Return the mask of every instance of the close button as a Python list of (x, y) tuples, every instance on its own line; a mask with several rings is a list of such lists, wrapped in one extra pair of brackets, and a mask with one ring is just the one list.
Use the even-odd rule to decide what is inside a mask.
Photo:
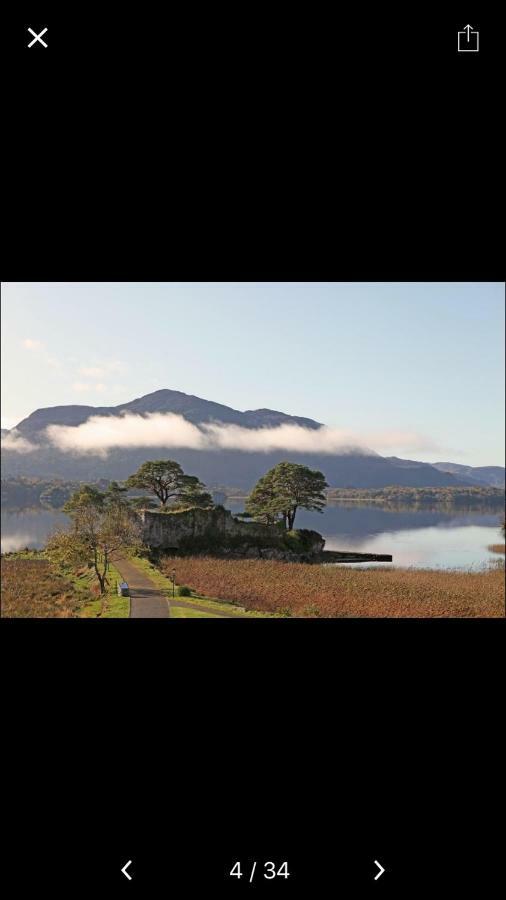
[(43, 40), (42, 41), (42, 36), (48, 31), (47, 27), (43, 28), (38, 34), (30, 27), (27, 28), (28, 32), (33, 36), (33, 40), (27, 45), (29, 49), (37, 43), (40, 43), (44, 48), (48, 48), (48, 44)]

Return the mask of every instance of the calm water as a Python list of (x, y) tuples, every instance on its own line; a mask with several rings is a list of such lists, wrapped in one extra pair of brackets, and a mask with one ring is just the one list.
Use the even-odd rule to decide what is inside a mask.
[[(316, 530), (325, 536), (327, 550), (353, 551), (393, 555), (393, 563), (372, 563), (359, 565), (403, 566), (426, 568), (459, 568), (464, 569), (480, 567), (502, 557), (487, 550), (488, 545), (504, 541), (498, 529), (503, 516), (500, 510), (492, 509), (488, 512), (464, 512), (446, 507), (438, 511), (423, 510), (415, 508), (395, 510), (377, 505), (329, 503), (322, 514), (301, 511), (297, 512), (296, 527)], [(234, 512), (240, 512), (245, 506), (239, 501), (228, 504)]]
[(47, 510), (42, 508), (18, 509), (13, 510), (2, 507), (1, 514), (1, 552), (6, 553), (26, 548), (33, 549), (41, 549), (45, 544), (49, 535), (57, 528), (64, 527), (69, 520), (65, 514), (55, 510)]
[[(326, 540), (326, 549), (393, 554), (393, 565), (436, 568), (477, 568), (501, 557), (486, 550), (489, 544), (503, 542), (498, 528), (502, 517), (501, 511), (460, 512), (446, 508), (440, 511), (410, 509), (399, 511), (384, 507), (330, 503), (322, 515), (300, 511), (297, 515), (296, 525), (301, 528), (312, 528), (322, 533)], [(11, 510), (4, 507), (1, 512), (2, 553), (26, 548), (38, 549), (43, 547), (50, 533), (57, 527), (62, 527), (68, 520), (64, 514), (56, 510), (36, 509)], [(241, 511), (245, 507), (242, 501), (228, 503), (233, 512)]]

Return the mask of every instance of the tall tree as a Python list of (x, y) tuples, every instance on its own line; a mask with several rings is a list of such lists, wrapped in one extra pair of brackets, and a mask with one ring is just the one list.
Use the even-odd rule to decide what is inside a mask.
[(90, 485), (83, 485), (77, 491), (73, 492), (69, 499), (65, 504), (63, 508), (64, 512), (71, 516), (76, 512), (80, 510), (93, 508), (101, 510), (104, 506), (105, 493)]
[(205, 490), (205, 485), (195, 476), (186, 475), (181, 467), (177, 462), (170, 460), (160, 460), (158, 461), (148, 461), (142, 464), (136, 473), (129, 477), (125, 483), (126, 488), (139, 488), (150, 491), (157, 496), (162, 507), (166, 507), (169, 500), (188, 505), (192, 505), (190, 501), (200, 499), (203, 503), (206, 497), (211, 499)]
[(258, 520), (270, 523), (281, 521), (288, 530), (293, 530), (296, 512), (300, 508), (322, 512), (326, 502), (324, 491), (328, 486), (323, 473), (300, 464), (281, 462), (271, 469), (258, 482), (248, 499), (245, 508), (247, 513)]
[(129, 505), (130, 501), (125, 495), (127, 494), (127, 488), (121, 485), (116, 481), (111, 481), (107, 489), (104, 494), (104, 504), (110, 507), (119, 506), (125, 508)]
[(193, 487), (189, 486), (187, 490), (177, 499), (171, 504), (171, 508), (181, 511), (193, 508), (206, 509), (211, 509), (214, 505), (212, 495), (203, 488), (203, 485)]
[(275, 467), (259, 479), (259, 480), (246, 501), (244, 516), (248, 516), (265, 524), (272, 525), (279, 521), (282, 514), (282, 508), (279, 502), (279, 496), (276, 490)]

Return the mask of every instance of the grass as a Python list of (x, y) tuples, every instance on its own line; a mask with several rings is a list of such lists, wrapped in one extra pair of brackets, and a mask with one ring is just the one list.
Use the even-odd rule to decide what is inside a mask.
[(8, 553), (2, 554), (2, 565), (4, 561), (23, 559), (36, 560), (45, 560), (46, 558), (44, 550), (33, 550), (25, 549)]
[(185, 607), (171, 606), (171, 618), (175, 617), (178, 618), (221, 618), (217, 614), (207, 613), (194, 609), (187, 608)]
[(180, 578), (200, 595), (219, 597), (221, 601), (240, 602), (246, 609), (271, 614), (301, 617), (505, 617), (504, 565), (500, 562), (480, 571), (401, 569), (356, 569), (345, 566), (308, 565), (264, 560), (226, 560), (209, 557), (165, 557), (161, 564), (162, 572), (169, 573), (174, 566)]
[(109, 576), (109, 586), (105, 595), (101, 596), (96, 593), (96, 578), (93, 572), (87, 569), (77, 571), (55, 569), (45, 556), (44, 551), (24, 551), (4, 555), (2, 559), (2, 617), (19, 618), (128, 618), (130, 607), (130, 598), (118, 597), (115, 582), (122, 579), (116, 569), (111, 565)]
[(97, 594), (97, 580), (93, 570), (85, 570), (78, 573), (70, 571), (64, 572), (74, 586), (75, 590), (83, 596), (83, 604), (80, 614), (81, 618), (128, 618), (130, 613), (130, 597), (122, 597), (117, 594), (117, 583), (122, 581), (121, 575), (114, 566), (110, 563), (108, 575), (109, 584), (104, 595)]

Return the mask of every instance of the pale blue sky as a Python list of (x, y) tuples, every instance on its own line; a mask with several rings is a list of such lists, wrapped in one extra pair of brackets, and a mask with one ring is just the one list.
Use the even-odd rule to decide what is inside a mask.
[(4, 283), (2, 287), (2, 425), (9, 428), (38, 407), (66, 404), (115, 405), (161, 388), (171, 388), (243, 409), (267, 407), (316, 419), (327, 424), (367, 435), (406, 432), (417, 436), (372, 446), (380, 452), (430, 461), (447, 460), (473, 465), (504, 465), (504, 283), (152, 283)]

